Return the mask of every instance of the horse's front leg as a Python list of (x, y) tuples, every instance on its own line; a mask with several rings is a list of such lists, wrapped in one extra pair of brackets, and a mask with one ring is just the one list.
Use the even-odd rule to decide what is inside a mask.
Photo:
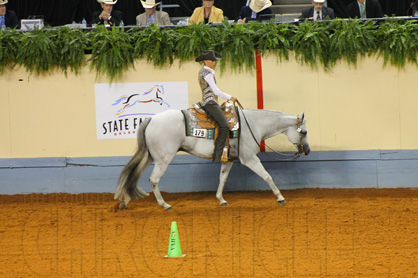
[(279, 205), (286, 205), (286, 202), (280, 191), (274, 183), (272, 178), (271, 176), (265, 169), (261, 163), (258, 157), (254, 155), (254, 156), (250, 158), (252, 159), (246, 160), (241, 159), (241, 163), (245, 165), (249, 168), (265, 181), (268, 183), (274, 194), (278, 197), (278, 201)]
[(223, 199), (223, 192), (224, 186), (228, 177), (230, 171), (233, 165), (233, 162), (225, 162), (227, 163), (222, 163), (220, 174), (220, 180), (217, 191), (216, 196), (220, 202), (220, 206), (225, 206), (229, 204)]

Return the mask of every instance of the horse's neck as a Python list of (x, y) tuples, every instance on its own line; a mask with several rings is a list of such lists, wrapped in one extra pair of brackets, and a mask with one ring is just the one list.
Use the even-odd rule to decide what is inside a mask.
[[(286, 132), (289, 126), (296, 124), (296, 116), (277, 111), (265, 110), (243, 110), (243, 112), (248, 121), (250, 126), (253, 131), (257, 130), (258, 137), (262, 140), (264, 140), (279, 134)], [(241, 125), (246, 124), (242, 121), (244, 120), (242, 116), (241, 121)]]

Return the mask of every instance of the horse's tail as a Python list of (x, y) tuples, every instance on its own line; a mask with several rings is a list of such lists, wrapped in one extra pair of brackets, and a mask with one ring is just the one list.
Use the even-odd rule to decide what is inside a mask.
[(144, 198), (150, 195), (149, 194), (137, 186), (138, 181), (141, 176), (150, 165), (153, 160), (149, 153), (148, 149), (146, 145), (145, 136), (145, 132), (146, 128), (151, 120), (151, 118), (146, 118), (141, 124), (138, 131), (138, 148), (136, 152), (128, 163), (124, 168), (120, 176), (117, 188), (115, 194), (114, 198), (118, 200), (123, 201), (124, 200), (126, 205), (130, 200), (134, 200), (140, 198)]

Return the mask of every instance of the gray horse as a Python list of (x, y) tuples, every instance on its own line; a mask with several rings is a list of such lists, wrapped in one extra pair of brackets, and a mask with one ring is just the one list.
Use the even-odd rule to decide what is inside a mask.
[[(214, 148), (213, 140), (186, 136), (184, 116), (180, 110), (168, 110), (145, 120), (140, 126), (138, 132), (138, 149), (121, 173), (115, 195), (115, 199), (121, 201), (119, 206), (122, 210), (132, 200), (149, 196), (147, 192), (137, 187), (138, 180), (147, 168), (154, 162), (154, 167), (149, 179), (150, 184), (159, 205), (168, 210), (172, 207), (165, 202), (159, 189), (159, 181), (164, 174), (168, 166), (178, 151), (183, 151), (202, 158), (211, 159)], [(259, 142), (282, 133), (286, 135), (288, 139), (298, 149), (298, 153), (308, 155), (310, 149), (304, 117), (304, 112), (297, 116), (290, 115), (282, 112), (266, 110), (244, 110), (239, 110), (241, 122), (241, 128), (240, 139), (230, 139), (230, 157), (236, 157), (241, 163), (249, 168), (269, 184), (280, 205), (285, 205), (285, 200), (280, 191), (274, 183), (272, 178), (262, 165), (257, 155), (260, 149)], [(228, 205), (222, 196), (224, 186), (233, 163), (227, 162), (221, 165), (219, 186), (216, 195), (221, 205)]]

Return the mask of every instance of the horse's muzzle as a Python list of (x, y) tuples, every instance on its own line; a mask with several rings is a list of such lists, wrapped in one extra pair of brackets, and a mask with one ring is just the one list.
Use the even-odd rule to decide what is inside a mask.
[(297, 147), (299, 154), (300, 154), (308, 155), (310, 152), (310, 148), (308, 144), (308, 146), (304, 145), (299, 145), (298, 143)]

